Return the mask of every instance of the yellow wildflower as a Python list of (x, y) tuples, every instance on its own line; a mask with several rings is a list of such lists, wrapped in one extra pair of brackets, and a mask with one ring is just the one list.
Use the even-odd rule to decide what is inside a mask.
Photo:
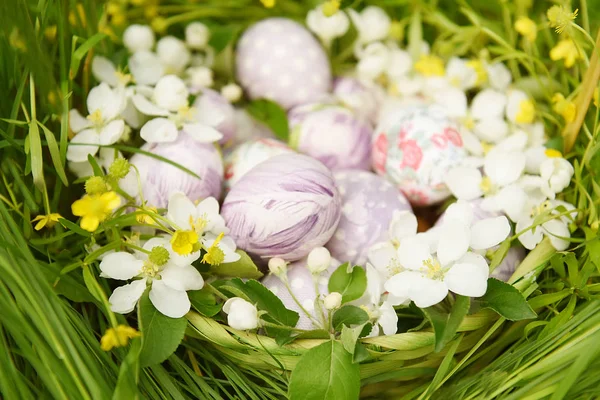
[[(329, 0), (325, 2), (324, 2), (322, 6), (322, 10), (323, 14), (327, 17), (330, 17), (337, 13), (340, 7), (340, 1), (338, 0)], [(264, 5), (264, 0), (263, 3)]]
[(532, 123), (535, 117), (535, 107), (533, 101), (527, 99), (521, 101), (519, 105), (519, 111), (516, 116), (515, 119), (517, 123), (521, 123), (526, 124)]
[(559, 151), (555, 149), (549, 148), (547, 148), (544, 153), (549, 158), (560, 158), (562, 157), (562, 153)]
[(425, 76), (442, 76), (445, 74), (445, 70), (444, 63), (442, 59), (436, 56), (430, 55), (422, 55), (416, 63), (415, 62), (414, 68), (415, 70)]
[(203, 257), (202, 262), (207, 263), (211, 265), (219, 265), (224, 261), (225, 255), (222, 249), (217, 246), (224, 236), (224, 233), (220, 233), (211, 246), (207, 250), (206, 248), (206, 253)]
[(536, 40), (537, 34), (537, 27), (534, 21), (529, 18), (525, 17), (519, 17), (515, 23), (515, 30), (529, 41), (532, 42)]
[(553, 106), (553, 110), (559, 114), (564, 118), (566, 122), (571, 122), (575, 119), (576, 113), (576, 106), (574, 102), (568, 100), (560, 93), (555, 93), (552, 99)]
[(84, 7), (82, 3), (77, 3), (76, 6), (75, 10), (71, 10), (69, 13), (68, 17), (69, 23), (73, 26), (77, 26), (79, 21), (80, 24), (81, 22), (81, 27), (85, 28), (87, 24), (86, 15), (86, 13)]
[[(154, 218), (150, 215), (146, 213), (141, 213), (135, 216), (138, 223), (143, 224), (153, 225), (156, 223), (155, 222)], [(151, 207), (144, 206), (140, 211), (145, 211), (151, 213), (157, 213), (157, 209), (158, 208), (149, 206)]]
[(107, 329), (105, 333), (102, 337), (100, 342), (102, 350), (106, 351), (110, 351), (113, 347), (122, 347), (127, 345), (130, 339), (141, 336), (141, 334), (135, 329), (131, 327), (124, 325), (119, 325), (115, 328), (111, 328)]
[(185, 231), (181, 230), (176, 231), (171, 240), (172, 247), (175, 252), (181, 255), (186, 255), (191, 254), (194, 250), (198, 248), (198, 244), (199, 240), (198, 234), (193, 230)]
[(569, 38), (570, 39), (564, 39), (559, 41), (555, 47), (551, 49), (550, 54), (550, 58), (555, 61), (559, 60), (564, 59), (564, 65), (568, 68), (572, 67), (577, 59), (582, 58), (573, 40)]
[(52, 214), (43, 215), (39, 215), (32, 220), (31, 222), (37, 222), (37, 223), (34, 228), (34, 229), (38, 231), (44, 228), (45, 227), (52, 228), (58, 221), (58, 220), (63, 217), (59, 214), (57, 213), (50, 213)]
[(57, 32), (57, 27), (56, 25), (52, 25), (47, 27), (44, 29), (44, 34), (47, 40), (52, 42), (56, 38)]
[(550, 26), (555, 28), (556, 33), (562, 33), (567, 26), (577, 17), (578, 12), (577, 8), (574, 12), (571, 12), (564, 7), (565, 6), (553, 5), (547, 12), (547, 17), (549, 21)]
[(266, 9), (267, 8), (273, 8), (275, 5), (276, 4), (276, 0), (260, 0), (260, 1)]
[(98, 227), (100, 223), (107, 219), (110, 214), (121, 204), (121, 198), (113, 191), (100, 194), (86, 195), (72, 204), (72, 213), (76, 216), (82, 217), (80, 225), (83, 229), (93, 233)]

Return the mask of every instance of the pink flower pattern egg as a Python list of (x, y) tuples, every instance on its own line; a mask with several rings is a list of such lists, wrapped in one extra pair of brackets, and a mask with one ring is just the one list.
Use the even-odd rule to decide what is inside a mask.
[(372, 128), (369, 122), (361, 118), (356, 117), (349, 109), (337, 105), (316, 103), (293, 108), (288, 115), (289, 123), (291, 132), (290, 137), (290, 145), (295, 149), (316, 158), (332, 170), (349, 169), (358, 169), (369, 170), (371, 163), (371, 152)]
[(456, 127), (447, 116), (443, 108), (435, 105), (411, 105), (392, 109), (382, 116), (374, 135), (372, 159), (375, 171), (395, 184), (409, 199), (413, 205), (422, 206), (439, 203), (450, 196), (450, 192), (443, 181), (443, 176), (448, 169), (459, 164), (467, 155), (460, 135)]
[(342, 262), (350, 262), (356, 265), (364, 265), (367, 259), (367, 250), (375, 243), (389, 239), (388, 230), (394, 211), (412, 210), (408, 201), (399, 190), (383, 178), (370, 172), (357, 170), (345, 170), (336, 172), (334, 176), (338, 189), (342, 198), (342, 213), (338, 227), (332, 238), (326, 246), (334, 257)]
[(326, 95), (331, 86), (331, 73), (328, 57), (318, 41), (312, 36), (310, 32), (298, 23), (286, 18), (268, 18), (253, 25), (243, 34), (237, 46), (236, 55), (236, 72), (238, 80), (251, 99), (265, 98), (275, 101), (285, 108), (290, 108), (297, 105), (315, 101)]

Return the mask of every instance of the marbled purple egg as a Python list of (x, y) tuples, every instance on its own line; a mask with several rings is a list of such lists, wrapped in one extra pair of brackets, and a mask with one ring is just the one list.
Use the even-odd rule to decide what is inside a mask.
[(377, 118), (379, 110), (386, 96), (382, 87), (375, 84), (371, 86), (361, 82), (357, 79), (352, 77), (339, 77), (334, 80), (332, 92), (336, 99), (349, 108), (358, 116), (369, 121), (373, 124), (377, 123)]
[[(525, 257), (526, 253), (525, 249), (518, 243), (513, 242), (513, 246), (510, 248), (502, 262), (497, 266), (491, 274), (491, 276), (504, 281), (508, 281), (518, 266)], [(480, 207), (482, 199), (478, 199), (468, 202), (471, 206), (473, 213), (473, 220), (474, 222), (488, 218), (492, 218), (502, 215), (501, 213), (497, 213), (485, 210)], [(445, 216), (443, 212), (434, 225), (438, 226), (443, 223)], [(511, 230), (511, 236), (513, 233)]]
[(235, 108), (219, 93), (210, 89), (203, 89), (201, 94), (198, 95), (195, 100), (193, 106), (200, 110), (214, 115), (220, 117), (221, 122), (214, 126), (224, 137), (218, 142), (223, 145), (230, 145), (235, 135), (236, 127)]
[[(278, 277), (271, 274), (267, 275), (262, 281), (263, 285), (269, 289), (277, 296), (281, 299), (285, 307), (291, 310), (298, 312), (299, 318), (296, 327), (300, 329), (309, 330), (319, 329), (319, 324), (315, 325), (311, 319), (320, 321), (317, 311), (314, 307), (316, 297), (316, 293), (312, 276), (306, 265), (306, 259), (302, 259), (288, 265), (287, 270), (288, 281), (290, 286), (291, 292), (287, 289), (285, 285)], [(337, 260), (331, 259), (330, 267), (319, 276), (319, 294), (326, 295), (329, 293), (328, 288), (328, 281), (330, 276), (340, 264)], [(302, 307), (302, 308), (293, 300), (292, 292)]]
[(371, 172), (356, 170), (337, 171), (334, 176), (338, 189), (342, 198), (342, 213), (338, 227), (332, 238), (326, 246), (334, 257), (342, 262), (348, 261), (356, 265), (363, 265), (367, 259), (367, 250), (375, 243), (389, 239), (388, 228), (394, 212), (405, 210), (412, 211), (410, 204), (401, 192), (390, 183), (381, 177)]
[(289, 142), (292, 148), (316, 158), (332, 170), (351, 169), (358, 169), (369, 170), (371, 165), (371, 154), (372, 127), (369, 122), (354, 115), (352, 111), (342, 106), (318, 103), (295, 107), (289, 112), (288, 116), (291, 134)]
[[(200, 179), (172, 165), (152, 157), (138, 153), (133, 156), (130, 161), (139, 171), (142, 184), (144, 199), (148, 205), (160, 208), (165, 208), (172, 193), (182, 190), (193, 202), (211, 196), (218, 199), (221, 194), (223, 175), (223, 162), (219, 151), (214, 144), (199, 143), (181, 132), (176, 142), (164, 143), (148, 143), (142, 146), (143, 150), (168, 159), (188, 169), (198, 175)], [(130, 173), (124, 180), (125, 190), (137, 195), (137, 179), (134, 173)]]
[(306, 29), (296, 22), (285, 18), (268, 18), (253, 25), (243, 34), (237, 46), (236, 55), (236, 72), (238, 80), (251, 99), (266, 98), (277, 102), (285, 108), (290, 108), (296, 105), (317, 101), (328, 92), (331, 86), (331, 71), (327, 55), (319, 43)]
[(280, 257), (289, 261), (297, 260), (307, 255), (315, 247), (323, 246), (332, 236), (339, 222), (341, 211), (341, 197), (336, 187), (332, 174), (322, 163), (308, 156), (297, 154), (284, 154), (272, 158), (259, 164), (248, 172), (231, 188), (224, 201), (221, 213), (238, 247), (259, 257), (266, 258)]

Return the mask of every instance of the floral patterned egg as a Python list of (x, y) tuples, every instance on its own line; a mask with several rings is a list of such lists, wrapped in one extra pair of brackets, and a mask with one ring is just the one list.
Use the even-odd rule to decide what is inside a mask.
[(229, 153), (224, 157), (225, 175), (225, 186), (227, 190), (233, 185), (246, 173), (255, 166), (277, 155), (288, 153), (293, 153), (293, 150), (284, 143), (276, 139), (264, 138), (247, 141), (237, 146)]
[[(285, 307), (291, 310), (298, 312), (299, 318), (296, 327), (300, 329), (309, 330), (319, 329), (319, 325), (314, 324), (311, 319), (319, 321), (319, 315), (315, 307), (316, 293), (313, 278), (306, 265), (306, 258), (292, 263), (287, 266), (287, 276), (291, 291), (288, 290), (283, 282), (277, 276), (270, 274), (265, 277), (262, 281), (263, 285), (269, 289), (277, 296), (281, 299)], [(328, 281), (330, 276), (341, 263), (332, 258), (329, 269), (321, 273), (318, 279), (319, 294), (324, 295), (328, 295)], [(302, 307), (302, 308), (293, 300), (292, 292)]]
[(370, 169), (371, 157), (372, 128), (369, 122), (356, 116), (353, 112), (346, 108), (341, 106), (330, 104), (314, 103), (293, 108), (288, 115), (291, 133), (290, 138), (290, 145), (295, 149), (316, 158), (332, 170), (349, 169)]
[(261, 21), (250, 27), (242, 36), (237, 46), (236, 55), (236, 71), (238, 80), (251, 99), (266, 98), (277, 102), (285, 108), (290, 108), (297, 105), (315, 101), (326, 95), (331, 86), (331, 72), (328, 57), (319, 43), (306, 29), (296, 22), (285, 18), (270, 18)]
[(395, 184), (406, 195), (413, 205), (422, 206), (438, 203), (450, 196), (450, 192), (443, 181), (444, 174), (451, 167), (459, 164), (467, 155), (460, 135), (456, 127), (448, 117), (443, 108), (436, 105), (419, 104), (403, 106), (388, 110), (386, 114), (380, 117), (380, 122), (375, 131), (372, 158), (375, 171)]
[(235, 111), (234, 107), (230, 104), (228, 100), (219, 93), (213, 90), (207, 89), (203, 89), (202, 93), (198, 95), (194, 102), (194, 106), (201, 112), (207, 112), (217, 116), (220, 121), (215, 127), (224, 137), (218, 142), (223, 145), (230, 144), (233, 139), (236, 130)]
[(342, 199), (342, 213), (338, 227), (332, 238), (326, 246), (334, 257), (342, 262), (350, 262), (356, 265), (364, 265), (367, 259), (367, 252), (371, 245), (381, 241), (388, 240), (388, 230), (394, 211), (412, 210), (408, 201), (399, 190), (383, 178), (371, 172), (356, 170), (345, 170), (334, 173), (334, 178)]

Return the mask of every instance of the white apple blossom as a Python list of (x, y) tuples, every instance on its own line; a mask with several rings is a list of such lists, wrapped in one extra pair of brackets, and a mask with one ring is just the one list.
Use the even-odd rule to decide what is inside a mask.
[(223, 307), (223, 311), (228, 314), (227, 321), (232, 328), (240, 330), (247, 330), (256, 329), (259, 325), (258, 311), (256, 306), (243, 299), (238, 297), (227, 299)]
[(110, 145), (116, 143), (121, 137), (125, 131), (125, 123), (121, 116), (126, 104), (126, 97), (123, 89), (111, 89), (107, 83), (102, 83), (90, 90), (87, 100), (88, 116), (84, 118), (75, 108), (69, 112), (69, 122), (71, 130), (76, 133), (67, 150), (67, 160), (74, 162), (86, 161), (88, 155), (94, 156), (98, 151), (100, 145)]
[(189, 64), (191, 59), (191, 54), (187, 47), (183, 41), (173, 36), (167, 36), (162, 38), (157, 42), (156, 53), (161, 62), (166, 74), (172, 74), (179, 75), (183, 73), (185, 69)]
[(210, 36), (210, 32), (207, 26), (200, 22), (192, 22), (186, 26), (185, 31), (185, 40), (188, 47), (192, 49), (198, 50), (206, 48), (208, 44)]
[(171, 318), (181, 318), (190, 310), (190, 303), (186, 290), (198, 290), (203, 287), (204, 281), (201, 275), (191, 264), (179, 265), (174, 263), (168, 248), (169, 239), (156, 237), (149, 240), (144, 244), (143, 248), (146, 252), (137, 251), (133, 254), (126, 252), (116, 252), (105, 255), (100, 264), (101, 276), (119, 280), (135, 279), (130, 283), (115, 289), (109, 299), (112, 311), (123, 314), (131, 312), (146, 289), (151, 284), (149, 299), (159, 312)]
[(383, 281), (379, 272), (371, 265), (367, 263), (366, 268), (367, 284), (367, 288), (364, 295), (352, 304), (360, 307), (367, 312), (373, 324), (369, 337), (374, 337), (378, 336), (382, 330), (384, 335), (394, 335), (397, 331), (398, 317), (393, 305), (406, 305), (410, 302), (410, 298), (398, 298), (386, 293), (383, 285)]
[(128, 66), (136, 84), (141, 85), (155, 85), (166, 73), (165, 69), (162, 64), (160, 59), (157, 54), (149, 50), (144, 50), (136, 52), (129, 57)]
[(391, 19), (382, 8), (375, 6), (368, 6), (359, 13), (352, 9), (347, 10), (358, 33), (358, 37), (357, 42), (360, 44), (365, 44), (385, 39), (389, 33), (391, 25)]
[(512, 75), (506, 65), (500, 62), (490, 64), (486, 65), (486, 69), (488, 77), (488, 81), (491, 88), (500, 91), (506, 91), (512, 81)]
[(358, 56), (358, 61), (356, 68), (357, 75), (359, 79), (367, 82), (375, 80), (378, 77), (388, 68), (390, 57), (390, 51), (387, 46), (380, 42), (369, 43), (364, 49), (362, 49)]
[(456, 57), (451, 57), (446, 66), (446, 77), (452, 85), (464, 91), (474, 88), (478, 82), (478, 76), (477, 71), (469, 60)]
[(139, 90), (133, 97), (133, 102), (139, 111), (146, 115), (156, 117), (147, 122), (141, 129), (140, 136), (149, 143), (172, 142), (176, 140), (180, 129), (199, 142), (214, 142), (219, 140), (224, 136), (213, 127), (221, 122), (222, 116), (206, 108), (199, 109), (189, 106), (188, 96), (189, 92), (184, 82), (175, 75), (168, 75), (160, 78), (155, 87), (143, 95)]
[(343, 36), (347, 31), (349, 27), (349, 20), (346, 14), (342, 11), (336, 11), (332, 16), (326, 16), (323, 12), (323, 3), (314, 9), (310, 10), (307, 14), (306, 22), (309, 29), (323, 42), (326, 47), (329, 47), (333, 39)]
[[(537, 204), (530, 202), (517, 221), (516, 230), (519, 235), (519, 240), (525, 248), (532, 250), (546, 235), (555, 249), (562, 252), (568, 248), (570, 235), (569, 224), (572, 218), (576, 217), (577, 213), (573, 205), (562, 201), (554, 200), (547, 200)], [(556, 217), (547, 221), (531, 229), (529, 229), (534, 223), (536, 217), (546, 212), (550, 216)], [(558, 216), (559, 212), (556, 208), (561, 206), (571, 213), (567, 215)]]
[(155, 39), (154, 33), (150, 27), (146, 25), (133, 24), (126, 28), (123, 35), (123, 43), (128, 50), (132, 53), (140, 51), (149, 51), (154, 47)]
[(562, 192), (565, 188), (569, 186), (572, 177), (574, 173), (574, 169), (570, 162), (561, 157), (550, 157), (540, 164), (540, 173), (542, 182), (541, 189), (544, 194), (550, 199), (554, 199), (556, 194)]
[(525, 92), (515, 89), (508, 90), (506, 105), (506, 118), (510, 121), (517, 124), (529, 124), (533, 123), (535, 115), (535, 107), (533, 102)]

